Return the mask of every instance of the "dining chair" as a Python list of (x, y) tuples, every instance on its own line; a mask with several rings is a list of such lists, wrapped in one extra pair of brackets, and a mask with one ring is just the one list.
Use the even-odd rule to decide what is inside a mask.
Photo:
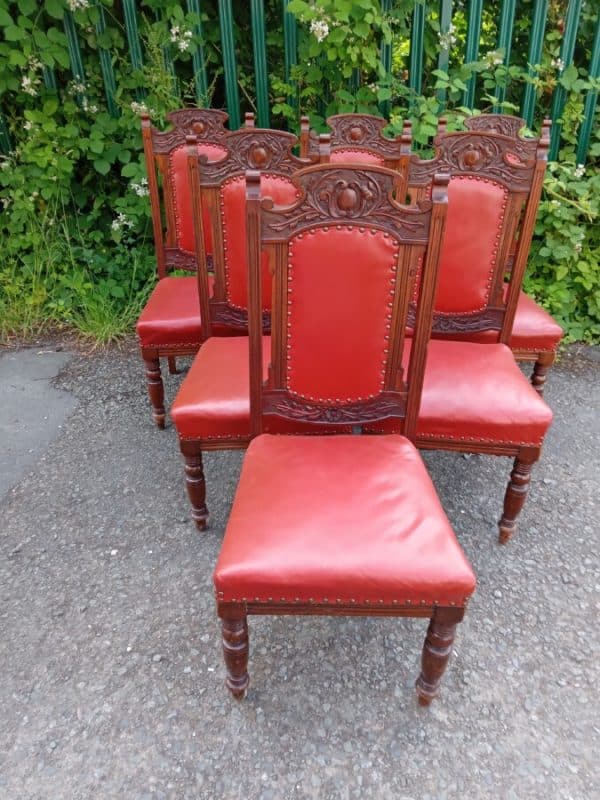
[[(428, 705), (437, 694), (457, 629), (476, 580), (441, 506), (420, 455), (407, 437), (396, 434), (377, 436), (359, 435), (365, 423), (393, 416), (407, 431), (415, 429), (445, 212), (447, 176), (436, 176), (432, 200), (419, 208), (399, 206), (392, 196), (398, 181), (394, 172), (368, 164), (359, 169), (320, 164), (303, 170), (296, 179), (303, 192), (297, 202), (284, 208), (261, 196), (261, 177), (253, 171), (247, 174), (247, 220), (249, 264), (251, 432), (254, 437), (245, 458), (214, 576), (229, 691), (240, 699), (248, 688), (248, 615), (408, 616), (430, 618), (416, 689), (420, 704)], [(267, 348), (268, 376), (264, 381), (261, 252), (268, 247), (274, 272), (272, 337)], [(402, 341), (418, 256), (424, 256), (417, 330), (406, 372), (402, 363)], [(305, 425), (312, 436), (262, 432), (279, 430), (278, 422)], [(344, 432), (322, 435), (333, 428)]]
[[(192, 132), (198, 140), (198, 152), (211, 160), (223, 158), (227, 152), (222, 143), (228, 115), (221, 110), (188, 108), (170, 112), (166, 118), (171, 124), (170, 130), (163, 132), (153, 127), (147, 114), (142, 115), (141, 124), (157, 265), (158, 280), (137, 322), (136, 329), (146, 372), (147, 385), (155, 423), (160, 429), (165, 427), (164, 389), (159, 358), (167, 357), (170, 373), (176, 372), (176, 356), (195, 354), (201, 342), (200, 313), (196, 272), (196, 260), (187, 159), (186, 136)], [(211, 228), (207, 218), (206, 235), (203, 244), (209, 263), (212, 258)], [(170, 275), (175, 268), (195, 273), (187, 277)], [(253, 125), (253, 117), (246, 114), (246, 125)]]
[[(202, 453), (207, 450), (244, 447), (249, 439), (243, 422), (237, 427), (235, 421), (239, 375), (248, 379), (247, 344), (243, 338), (247, 333), (247, 247), (245, 205), (245, 174), (248, 169), (260, 169), (263, 174), (263, 184), (279, 203), (290, 203), (296, 198), (297, 188), (291, 176), (308, 163), (291, 153), (299, 140), (289, 132), (248, 128), (227, 134), (224, 140), (228, 155), (216, 163), (197, 155), (196, 142), (190, 137), (188, 147), (188, 162), (197, 250), (198, 280), (204, 343), (181, 387), (171, 410), (171, 417), (178, 432), (180, 446), (185, 462), (186, 485), (192, 508), (192, 516), (199, 529), (205, 528), (207, 518)], [(212, 423), (190, 434), (187, 425), (190, 416), (196, 419), (197, 401), (202, 405), (204, 393), (215, 391), (232, 415), (227, 416), (224, 430), (217, 410)], [(213, 276), (209, 274), (203, 247), (205, 213), (210, 222), (213, 243)], [(270, 297), (266, 291), (262, 320), (266, 330), (270, 328)], [(220, 338), (232, 335), (238, 346), (234, 356)], [(263, 269), (268, 272), (268, 262), (263, 258)], [(236, 358), (241, 360), (241, 373)], [(231, 422), (233, 429), (225, 427)]]
[[(542, 396), (548, 372), (555, 361), (558, 348), (564, 334), (563, 330), (547, 311), (530, 296), (521, 290), (519, 294), (509, 344), (517, 361), (534, 363), (531, 383)], [(506, 114), (483, 114), (466, 118), (464, 124), (468, 130), (502, 134), (516, 139), (531, 149), (533, 158), (538, 145), (538, 139), (522, 138), (518, 135), (526, 124), (524, 119)], [(541, 136), (541, 140), (550, 140), (550, 121), (545, 119)], [(516, 249), (516, 240), (511, 250), (507, 267), (510, 270)]]

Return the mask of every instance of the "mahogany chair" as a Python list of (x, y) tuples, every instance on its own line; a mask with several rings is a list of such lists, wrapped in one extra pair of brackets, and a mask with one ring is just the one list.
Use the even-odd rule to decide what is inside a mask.
[(407, 175), (411, 149), (411, 121), (404, 121), (402, 134), (395, 138), (386, 137), (382, 131), (389, 124), (387, 120), (373, 115), (350, 113), (330, 116), (326, 121), (330, 129), (329, 133), (319, 135), (310, 129), (308, 116), (301, 117), (300, 142), (300, 156), (315, 161), (322, 160), (320, 149), (320, 140), (330, 144), (329, 159), (330, 163), (340, 163), (347, 162), (373, 164), (397, 170)]
[[(159, 428), (165, 428), (164, 390), (160, 367), (160, 357), (167, 357), (170, 372), (176, 372), (176, 356), (194, 354), (200, 345), (201, 337), (200, 311), (196, 276), (176, 277), (169, 274), (175, 268), (196, 273), (196, 258), (187, 159), (186, 136), (192, 132), (198, 141), (198, 152), (211, 160), (221, 159), (228, 153), (223, 143), (228, 115), (221, 110), (189, 108), (171, 112), (166, 116), (172, 126), (170, 130), (162, 132), (153, 127), (147, 114), (142, 116), (142, 131), (157, 264), (158, 281), (138, 320), (136, 328), (144, 362), (153, 418)], [(203, 242), (207, 258), (212, 259), (211, 227), (207, 217), (206, 234)], [(246, 126), (254, 125), (253, 115), (246, 115)]]
[[(365, 422), (392, 417), (414, 431), (426, 351), (440, 240), (446, 212), (445, 175), (436, 180), (432, 201), (419, 208), (399, 206), (392, 198), (398, 177), (391, 171), (369, 165), (360, 169), (337, 166), (312, 166), (296, 176), (304, 194), (292, 207), (278, 207), (260, 196), (260, 176), (248, 173), (248, 221), (250, 273), (251, 432), (255, 436), (247, 452), (214, 577), (229, 689), (235, 698), (242, 698), (248, 685), (248, 614), (274, 614), (429, 617), (430, 621), (416, 688), (420, 703), (428, 705), (437, 694), (456, 630), (476, 580), (444, 513), (417, 450), (405, 436), (322, 435), (323, 430), (361, 431)], [(267, 380), (263, 382), (263, 330), (261, 310), (261, 247), (271, 247), (274, 272), (273, 327)], [(406, 373), (402, 365), (402, 342), (418, 255), (425, 256), (417, 332)], [(303, 424), (313, 436), (273, 435), (262, 430), (277, 430), (280, 424)], [(364, 368), (356, 370), (357, 353)]]
[[(555, 360), (557, 350), (564, 333), (561, 327), (542, 306), (521, 290), (519, 294), (509, 344), (517, 361), (535, 362), (531, 380), (536, 389), (542, 396), (547, 375)], [(483, 114), (477, 116), (466, 118), (464, 124), (468, 130), (502, 134), (517, 139), (525, 146), (529, 146), (533, 156), (538, 146), (538, 140), (519, 137), (519, 133), (525, 126), (525, 120), (518, 117), (501, 114)], [(550, 121), (545, 120), (540, 142), (550, 139)], [(510, 253), (506, 272), (510, 270), (516, 249), (516, 240)]]
[[(245, 173), (249, 168), (262, 171), (264, 188), (277, 202), (290, 203), (296, 198), (297, 189), (290, 176), (310, 163), (293, 155), (292, 150), (298, 143), (297, 137), (291, 133), (247, 126), (243, 129), (228, 133), (223, 140), (227, 155), (218, 161), (209, 161), (198, 149), (195, 136), (188, 136), (188, 164), (191, 195), (191, 208), (190, 221), (194, 228), (198, 269), (198, 284), (204, 327), (203, 340), (213, 335), (238, 335), (247, 333), (247, 251), (245, 205)], [(213, 244), (212, 274), (202, 245), (208, 234)], [(264, 324), (268, 329), (270, 322), (270, 296), (266, 295), (264, 306)], [(263, 260), (263, 269), (268, 270), (266, 256)]]

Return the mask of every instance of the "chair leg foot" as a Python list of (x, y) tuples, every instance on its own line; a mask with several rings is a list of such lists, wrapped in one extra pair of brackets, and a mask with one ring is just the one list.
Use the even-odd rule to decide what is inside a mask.
[(532, 385), (541, 397), (543, 395), (547, 376), (555, 360), (555, 352), (543, 352), (538, 354), (538, 358), (535, 362), (531, 378)]
[(222, 618), (222, 627), (223, 653), (227, 671), (226, 685), (235, 699), (243, 699), (249, 684), (249, 676), (247, 671), (249, 648), (247, 617), (237, 618)]
[(168, 363), (169, 373), (172, 374), (178, 374), (177, 364), (175, 356), (168, 356)]
[(208, 520), (208, 511), (205, 500), (206, 498), (206, 488), (203, 468), (202, 453), (191, 455), (184, 455), (185, 464), (186, 486), (189, 499), (192, 507), (191, 514), (192, 518), (195, 523), (198, 530), (203, 531), (206, 529)]
[(165, 429), (165, 424), (166, 414), (164, 406), (164, 389), (160, 366), (160, 362), (157, 357), (152, 359), (144, 359), (145, 371), (146, 376), (148, 393), (152, 407), (152, 414), (154, 421), (158, 428)]
[(525, 462), (516, 457), (505, 494), (503, 512), (499, 524), (499, 544), (506, 544), (515, 533), (517, 525), (517, 518), (523, 507), (528, 493), (533, 462)]
[(451, 653), (456, 631), (456, 622), (441, 621), (434, 615), (430, 621), (422, 653), (422, 662), (421, 671), (416, 683), (416, 688), (419, 704), (427, 707), (438, 694), (441, 681)]

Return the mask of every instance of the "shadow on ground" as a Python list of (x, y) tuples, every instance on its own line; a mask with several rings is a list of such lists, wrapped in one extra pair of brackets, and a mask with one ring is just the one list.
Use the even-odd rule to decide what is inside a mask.
[[(242, 459), (238, 452), (207, 456), (211, 529), (201, 536), (189, 521), (174, 428), (159, 433), (151, 423), (139, 357), (133, 348), (89, 356), (74, 355), (55, 383), (55, 390), (69, 399), (71, 415), (50, 436), (1, 503), (0, 608), (0, 797), (10, 800), (147, 799), (369, 798), (407, 800), (592, 798), (598, 786), (598, 728), (594, 650), (598, 648), (598, 486), (600, 479), (598, 350), (569, 351), (550, 376), (547, 394), (556, 420), (537, 468), (518, 537), (505, 548), (496, 545), (496, 523), (510, 466), (508, 459), (428, 452), (425, 457), (445, 507), (479, 578), (479, 587), (461, 628), (440, 699), (428, 710), (418, 709), (413, 692), (425, 624), (414, 620), (251, 618), (251, 689), (245, 703), (234, 703), (225, 690), (210, 578)], [(172, 399), (181, 375), (167, 380), (168, 397)]]

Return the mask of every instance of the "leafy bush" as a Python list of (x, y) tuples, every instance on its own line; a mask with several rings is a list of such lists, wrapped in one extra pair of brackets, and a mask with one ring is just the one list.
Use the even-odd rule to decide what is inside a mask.
[[(187, 12), (187, 4), (165, 0), (143, 0), (136, 4), (143, 43), (143, 66), (132, 69), (118, 2), (79, 0), (0, 0), (0, 98), (13, 150), (0, 158), (0, 233), (5, 247), (0, 265), (0, 337), (31, 333), (48, 322), (68, 323), (97, 341), (108, 341), (130, 330), (154, 280), (154, 257), (138, 115), (146, 107), (160, 125), (167, 110), (197, 103), (192, 57), (201, 45), (209, 77), (208, 93), (200, 99), (217, 107), (225, 103), (217, 1), (202, 2), (203, 18)], [(411, 117), (416, 145), (428, 154), (440, 113), (447, 115), (450, 129), (461, 128), (464, 116), (497, 107), (514, 114), (527, 82), (536, 88), (536, 121), (548, 113), (554, 87), (559, 83), (568, 94), (562, 121), (563, 143), (558, 164), (549, 169), (526, 286), (566, 327), (572, 339), (600, 339), (600, 298), (598, 212), (600, 141), (595, 140), (584, 172), (576, 165), (575, 149), (585, 90), (596, 85), (582, 69), (559, 63), (561, 4), (552, 2), (542, 62), (529, 70), (526, 59), (532, 0), (524, 0), (515, 25), (510, 68), (503, 65), (503, 53), (494, 49), (500, 0), (485, 3), (478, 62), (462, 64), (467, 26), (464, 2), (455, 4), (452, 29), (442, 34), (437, 13), (427, 13), (420, 87), (407, 81), (411, 19), (416, 0), (396, 0), (385, 13), (379, 0), (291, 0), (287, 8), (298, 18), (298, 64), (284, 82), (281, 0), (265, 0), (273, 124), (297, 129), (299, 108), (310, 113), (313, 126), (320, 128), (329, 114), (352, 111), (389, 114), (391, 132), (398, 131), (402, 118)], [(249, 3), (234, 0), (234, 21), (240, 90), (246, 106), (253, 106), (254, 82), (252, 43), (249, 34)], [(65, 80), (73, 58), (63, 24), (65, 14), (74, 22), (81, 47), (85, 79)], [(116, 115), (109, 114), (99, 64), (100, 48), (111, 54), (116, 80)], [(589, 63), (595, 11), (584, 7), (577, 63)], [(463, 105), (466, 87), (477, 76), (476, 112)], [(381, 62), (381, 42), (392, 46), (390, 70)]]

